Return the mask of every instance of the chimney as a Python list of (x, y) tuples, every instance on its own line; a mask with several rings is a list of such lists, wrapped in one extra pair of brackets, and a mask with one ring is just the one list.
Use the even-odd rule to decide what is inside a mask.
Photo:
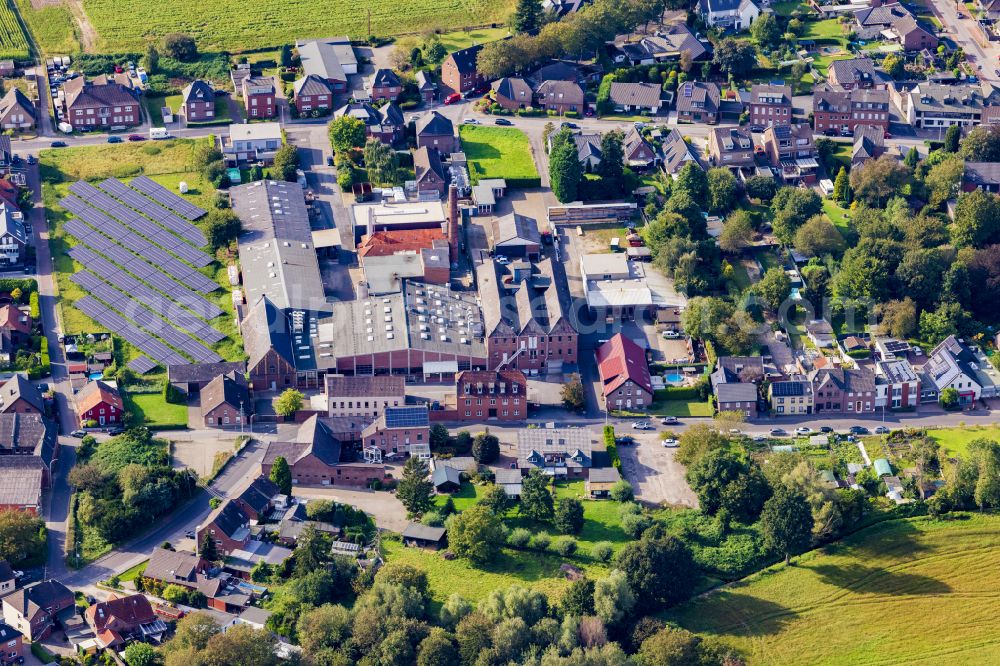
[(459, 219), (458, 196), (458, 189), (455, 184), (451, 184), (449, 188), (448, 197), (449, 210), (448, 215), (448, 237), (450, 246), (451, 262), (458, 263), (458, 241)]

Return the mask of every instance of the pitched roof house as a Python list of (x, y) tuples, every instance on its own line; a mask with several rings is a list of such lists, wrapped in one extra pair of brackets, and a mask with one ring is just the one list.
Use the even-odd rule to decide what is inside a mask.
[[(0, 201), (0, 244), (5, 250), (0, 256), (0, 266), (8, 266), (20, 263), (29, 240), (22, 213), (16, 206), (5, 201)], [(11, 176), (21, 176), (23, 172), (11, 173)]]
[(312, 416), (300, 426), (294, 438), (288, 441), (270, 441), (265, 448), (261, 464), (261, 475), (268, 476), (277, 457), (284, 457), (290, 466), (293, 480), (296, 484), (365, 486), (373, 479), (385, 479), (385, 469), (383, 465), (352, 461), (347, 455), (342, 463), (342, 444), (334, 435), (327, 424), (316, 416)]
[(622, 144), (625, 164), (634, 169), (645, 169), (655, 165), (658, 160), (655, 149), (643, 136), (638, 129), (633, 126), (623, 139)]
[(250, 539), (249, 518), (235, 501), (226, 499), (206, 517), (205, 522), (196, 527), (196, 541), (200, 546), (204, 541), (206, 535), (214, 541), (220, 557), (225, 557), (235, 550), (244, 548)]
[(481, 88), (486, 84), (485, 78), (477, 69), (477, 60), (479, 53), (482, 49), (482, 45), (476, 45), (455, 51), (448, 55), (441, 65), (441, 83), (452, 92), (464, 93)]
[(653, 388), (645, 352), (641, 347), (620, 332), (597, 349), (596, 358), (603, 387), (602, 391), (605, 402), (606, 409), (643, 409), (651, 405), (653, 397)]
[(260, 521), (267, 516), (271, 509), (275, 507), (275, 502), (281, 491), (277, 485), (267, 477), (261, 475), (255, 479), (233, 500), (252, 521)]
[(719, 121), (721, 100), (721, 92), (718, 84), (707, 82), (691, 81), (683, 84), (677, 91), (676, 106), (678, 121), (685, 122), (715, 124)]
[(182, 92), (182, 101), (179, 112), (189, 123), (196, 122), (204, 122), (214, 120), (215, 116), (215, 102), (216, 98), (215, 91), (209, 82), (198, 79), (187, 85)]
[[(851, 161), (851, 169), (859, 166), (869, 160), (878, 159), (885, 151), (885, 145), (884, 140), (885, 130), (880, 127), (868, 125), (859, 125), (855, 129)], [(970, 164), (966, 163), (966, 173)]]
[(35, 123), (35, 106), (19, 88), (13, 86), (0, 100), (0, 130), (23, 130), (32, 128)]
[(31, 413), (40, 414), (44, 413), (44, 399), (36, 386), (23, 374), (17, 373), (0, 388), (0, 413)]
[(859, 368), (826, 368), (815, 370), (810, 374), (813, 390), (815, 412), (832, 412), (841, 414), (860, 413), (870, 413), (875, 411), (876, 393), (875, 377), (871, 370), (859, 366)]
[(552, 110), (561, 115), (568, 111), (578, 113), (584, 111), (585, 97), (584, 91), (576, 81), (567, 81), (555, 79), (545, 80), (538, 84), (535, 90), (536, 103), (539, 108), (547, 111)]
[(458, 144), (456, 139), (454, 126), (451, 120), (436, 111), (432, 111), (419, 119), (416, 124), (416, 140), (418, 148), (424, 147), (437, 148), (442, 154), (449, 154), (455, 152)]
[(707, 26), (715, 28), (731, 29), (737, 32), (748, 29), (752, 23), (761, 13), (761, 8), (752, 0), (699, 0), (695, 9)]
[(366, 86), (373, 101), (389, 100), (394, 101), (398, 98), (402, 91), (402, 83), (397, 75), (392, 69), (384, 68), (377, 68), (368, 81)]
[(75, 127), (93, 128), (102, 127), (125, 127), (139, 125), (142, 121), (137, 98), (130, 89), (117, 82), (87, 82), (85, 77), (81, 76), (66, 82), (63, 86), (69, 123)]
[(860, 40), (880, 39), (899, 42), (905, 51), (922, 50), (926, 49), (933, 50), (937, 48), (938, 38), (931, 30), (923, 26), (910, 11), (898, 3), (873, 5), (872, 7), (859, 10), (854, 13), (855, 31)]
[(160, 642), (167, 632), (167, 625), (157, 617), (148, 599), (142, 594), (135, 594), (121, 597), (112, 593), (106, 601), (96, 603), (88, 606), (84, 613), (84, 617), (87, 623), (94, 631), (98, 643), (102, 648), (122, 649), (130, 642), (138, 640)]
[(444, 193), (447, 183), (446, 175), (441, 162), (439, 150), (424, 146), (417, 149), (413, 155), (413, 160), (415, 175), (415, 180), (418, 192), (436, 192), (440, 195)]
[(725, 128), (713, 128), (709, 134), (708, 148), (710, 158), (715, 166), (737, 169), (754, 166), (754, 149), (752, 136), (749, 131), (739, 128), (723, 127)]
[(75, 396), (76, 411), (81, 428), (89, 421), (96, 421), (100, 426), (123, 423), (124, 416), (123, 401), (117, 389), (101, 380), (90, 381)]
[(73, 613), (75, 602), (73, 592), (60, 582), (53, 580), (44, 580), (33, 585), (17, 590), (2, 599), (2, 603), (4, 622), (18, 631), (27, 639), (34, 642), (45, 639), (54, 629), (57, 621)]
[(217, 376), (207, 384), (201, 392), (200, 404), (203, 419), (207, 427), (215, 427), (241, 424), (245, 414), (253, 411), (248, 388), (242, 374), (231, 373)]
[(529, 84), (522, 78), (506, 77), (493, 81), (492, 90), (494, 101), (506, 110), (514, 111), (532, 106), (533, 100), (533, 92)]
[(845, 90), (857, 88), (865, 88), (884, 87), (885, 83), (883, 76), (876, 70), (872, 59), (865, 57), (832, 61), (828, 69), (828, 79), (831, 84)]
[(309, 74), (296, 80), (293, 85), (294, 105), (300, 115), (327, 112), (333, 108), (333, 99), (334, 91), (332, 86), (327, 80), (315, 74)]
[(623, 112), (637, 111), (642, 112), (648, 112), (654, 115), (658, 113), (662, 105), (661, 94), (661, 88), (658, 84), (643, 83), (612, 82), (610, 92), (610, 100), (616, 110)]
[(661, 141), (662, 169), (674, 177), (687, 162), (699, 163), (693, 151), (678, 129), (672, 128)]

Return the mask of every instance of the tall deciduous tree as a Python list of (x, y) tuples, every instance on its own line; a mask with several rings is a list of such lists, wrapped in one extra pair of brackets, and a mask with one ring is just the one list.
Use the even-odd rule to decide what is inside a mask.
[(364, 150), (364, 158), (370, 182), (376, 185), (396, 185), (397, 177), (398, 161), (396, 152), (389, 146), (377, 139), (371, 138), (366, 142)]
[(328, 133), (333, 150), (338, 153), (361, 147), (365, 145), (365, 126), (362, 120), (346, 114), (331, 121), (328, 128)]
[(708, 208), (711, 212), (721, 213), (727, 211), (734, 205), (738, 189), (736, 178), (728, 168), (723, 167), (711, 168), (707, 174)]
[(297, 149), (294, 145), (286, 144), (277, 150), (274, 155), (272, 171), (279, 179), (291, 182), (296, 182), (296, 171), (299, 165)]
[(404, 465), (403, 473), (396, 490), (397, 497), (410, 514), (421, 514), (431, 509), (433, 505), (433, 485), (428, 476), (428, 467), (425, 461), (416, 456), (411, 456)]
[(597, 168), (597, 173), (602, 179), (606, 191), (619, 195), (623, 194), (624, 186), (624, 155), (622, 143), (623, 139), (622, 133), (618, 131), (608, 131), (601, 138), (601, 160)]
[(282, 456), (277, 456), (272, 464), (269, 476), (270, 480), (278, 486), (282, 494), (289, 495), (292, 493), (292, 474), (287, 460)]
[(771, 46), (777, 43), (781, 36), (782, 32), (773, 13), (768, 12), (760, 14), (751, 24), (750, 32), (754, 39), (762, 46)]
[(783, 555), (786, 565), (790, 560), (791, 556), (803, 552), (811, 543), (814, 521), (810, 506), (804, 495), (780, 485), (775, 490), (773, 495), (764, 505), (761, 517), (761, 530), (764, 536), (765, 544), (771, 551)]
[(625, 573), (632, 590), (638, 598), (639, 605), (646, 610), (655, 610), (665, 605), (677, 603), (688, 599), (692, 593), (698, 570), (688, 545), (676, 537), (670, 535), (659, 538), (646, 538), (627, 544), (616, 556), (616, 567)]
[(496, 461), (500, 453), (499, 438), (487, 430), (477, 434), (473, 442), (472, 453), (475, 460), (480, 464), (486, 465), (491, 464)]
[(737, 78), (743, 77), (751, 71), (756, 64), (757, 58), (757, 51), (750, 42), (727, 36), (716, 45), (713, 63), (717, 65), (721, 71), (726, 72)]
[(555, 509), (554, 518), (554, 525), (561, 532), (565, 534), (574, 534), (579, 533), (583, 526), (584, 520), (584, 512), (582, 503), (577, 498), (561, 498)]
[(909, 179), (910, 173), (908, 169), (893, 158), (888, 155), (884, 155), (875, 160), (870, 160), (852, 171), (850, 175), (850, 184), (856, 198), (867, 203), (871, 206), (880, 208), (886, 204), (890, 198), (898, 194)]
[(304, 403), (304, 397), (302, 393), (296, 389), (288, 388), (275, 398), (273, 404), (276, 414), (283, 417), (288, 417), (293, 415), (303, 407)]
[(837, 255), (845, 249), (845, 243), (843, 237), (837, 228), (824, 215), (817, 215), (809, 219), (795, 234), (795, 248), (807, 256), (822, 256), (826, 254), (833, 254)]
[(523, 479), (520, 506), (521, 512), (528, 517), (541, 521), (548, 521), (552, 520), (554, 513), (553, 498), (548, 489), (548, 478), (536, 469), (532, 469), (528, 475)]
[(489, 560), (498, 552), (504, 541), (504, 530), (500, 519), (485, 506), (477, 505), (450, 517), (446, 522), (449, 548), (458, 555), (480, 564)]
[(751, 244), (753, 234), (753, 225), (749, 213), (744, 210), (737, 210), (726, 219), (723, 230), (718, 239), (718, 243), (721, 250), (728, 253), (738, 253)]
[(577, 197), (579, 184), (583, 177), (583, 172), (578, 157), (577, 148), (567, 127), (556, 134), (552, 140), (552, 149), (549, 156), (550, 168), (550, 180), (553, 193), (558, 200), (563, 203), (575, 201)]

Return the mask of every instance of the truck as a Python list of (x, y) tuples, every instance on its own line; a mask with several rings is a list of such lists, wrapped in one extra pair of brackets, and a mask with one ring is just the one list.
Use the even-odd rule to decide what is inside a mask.
[(170, 136), (166, 128), (151, 127), (149, 131), (150, 139), (157, 140), (167, 139), (171, 137)]

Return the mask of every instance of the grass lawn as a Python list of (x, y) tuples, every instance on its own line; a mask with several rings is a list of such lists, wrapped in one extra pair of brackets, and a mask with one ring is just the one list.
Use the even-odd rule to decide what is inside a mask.
[(714, 411), (712, 404), (708, 402), (681, 400), (658, 400), (653, 402), (650, 409), (650, 414), (657, 416), (700, 417), (713, 417)]
[(615, 225), (610, 227), (598, 228), (594, 228), (588, 227), (584, 232), (591, 237), (592, 245), (597, 245), (599, 249), (593, 250), (598, 253), (607, 252), (611, 252), (610, 243), (613, 238), (618, 238), (622, 248), (628, 247), (625, 239), (627, 231), (625, 227)]
[[(478, 501), (484, 487), (464, 481), (459, 492), (450, 495), (457, 511), (463, 511), (475, 505)], [(435, 496), (435, 505), (442, 508), (446, 503), (449, 495), (443, 494)]]
[(933, 438), (939, 443), (946, 454), (951, 457), (966, 456), (968, 452), (968, 446), (970, 442), (982, 438), (1000, 441), (1000, 426), (993, 425), (991, 426), (965, 426), (960, 428), (932, 429), (927, 431), (928, 435)]
[(518, 129), (512, 128), (469, 125), (461, 125), (459, 130), (462, 146), (470, 166), (470, 174), (473, 184), (477, 184), (480, 178), (535, 179), (539, 177), (531, 152), (527, 136)]
[[(187, 122), (187, 126), (193, 127), (218, 125), (223, 124), (229, 124), (231, 121), (231, 116), (230, 109), (227, 98), (225, 96), (216, 98), (215, 102), (213, 119), (201, 122)], [(167, 98), (169, 103), (171, 98)], [(172, 105), (172, 109), (176, 111)]]
[(848, 218), (849, 214), (847, 210), (843, 208), (836, 202), (829, 198), (824, 198), (822, 202), (824, 212), (830, 220), (838, 229), (842, 235), (846, 235), (851, 229), (851, 224)]
[(347, 35), (357, 38), (370, 34), (389, 35), (417, 33), (430, 28), (456, 29), (465, 26), (501, 23), (507, 19), (514, 5), (510, 0), (491, 2), (484, 0), (377, 0), (362, 7), (347, 0), (320, 1), (316, 0), (265, 0), (251, 5), (235, 0), (224, 0), (214, 3), (202, 3), (191, 0), (164, 0), (152, 11), (147, 3), (137, 0), (84, 0), (83, 5), (91, 22), (98, 33), (98, 50), (103, 52), (144, 51), (146, 43), (173, 32), (188, 33), (195, 38), (201, 52), (253, 50), (293, 43), (299, 38)]
[(177, 113), (184, 98), (180, 95), (173, 95), (164, 97), (146, 97), (146, 110), (150, 117), (150, 121), (153, 126), (163, 126), (164, 122), (161, 109), (165, 106), (170, 108), (173, 113)]
[(38, 7), (30, 0), (15, 0), (18, 10), (39, 50), (46, 55), (61, 55), (78, 53), (81, 49), (77, 28), (69, 8), (65, 3), (37, 3)]
[(741, 650), (751, 664), (816, 664), (993, 663), (1000, 655), (1000, 616), (996, 612), (996, 599), (1000, 593), (1000, 580), (995, 573), (1000, 563), (1000, 544), (995, 537), (1000, 529), (1000, 516), (966, 515), (942, 522), (920, 518), (884, 522), (855, 534), (840, 543), (802, 556), (790, 567), (776, 566), (688, 604), (671, 613), (669, 619), (690, 630)]
[(125, 392), (125, 408), (137, 417), (138, 422), (151, 428), (164, 427), (186, 427), (188, 420), (188, 410), (186, 405), (167, 403), (161, 392), (153, 393), (131, 393)]
[(464, 30), (457, 30), (440, 34), (439, 37), (448, 52), (454, 51), (478, 44), (483, 44), (501, 39), (509, 35), (508, 29), (504, 28), (482, 28), (484, 29)]
[(814, 40), (819, 44), (838, 44), (846, 48), (847, 40), (840, 23), (837, 19), (827, 19), (819, 21), (806, 21), (806, 30), (802, 36), (803, 39), (810, 39)]
[(126, 570), (117, 576), (121, 582), (123, 582), (135, 580), (141, 576), (145, 570), (149, 562), (148, 559)]
[(771, 8), (778, 16), (789, 17), (795, 11), (807, 11), (809, 8), (806, 3), (796, 1), (772, 3)]

